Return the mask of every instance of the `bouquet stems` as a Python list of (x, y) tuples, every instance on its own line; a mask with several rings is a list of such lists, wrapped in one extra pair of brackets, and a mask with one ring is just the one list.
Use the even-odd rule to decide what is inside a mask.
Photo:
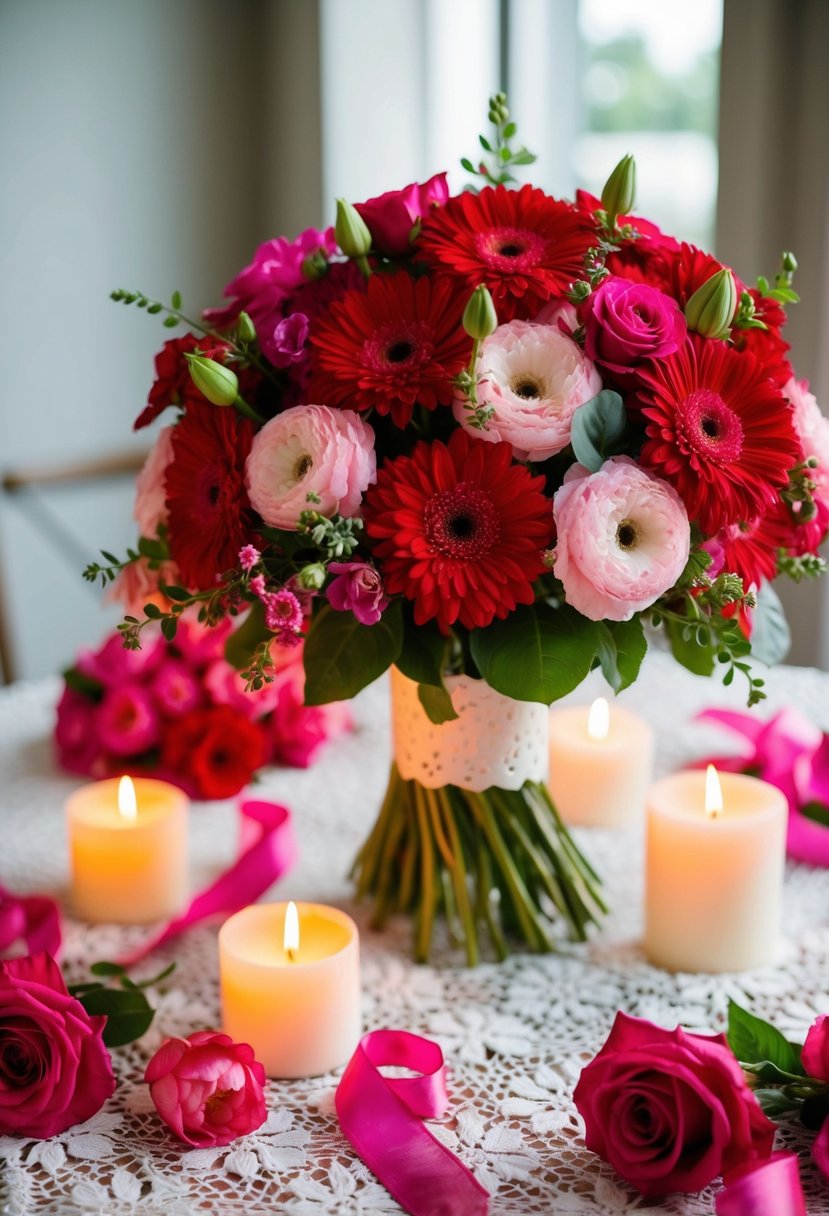
[(527, 781), (519, 791), (490, 788), (478, 793), (450, 785), (434, 789), (401, 777), (394, 763), (380, 814), (354, 865), (358, 897), (374, 896), (373, 927), (380, 927), (396, 912), (414, 917), (414, 958), (421, 963), (429, 959), (436, 915), (444, 915), (453, 939), (464, 945), (467, 963), (473, 967), (480, 959), (479, 934), (484, 933), (499, 960), (508, 955), (507, 939), (518, 937), (535, 952), (554, 950), (552, 932), (556, 914), (565, 922), (573, 939), (585, 940), (589, 924), (596, 924), (607, 909), (601, 897), (597, 875), (570, 836), (542, 783)]

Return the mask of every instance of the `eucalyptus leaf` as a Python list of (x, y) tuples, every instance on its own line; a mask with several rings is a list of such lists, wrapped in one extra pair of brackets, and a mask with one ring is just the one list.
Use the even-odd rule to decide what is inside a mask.
[(571, 441), (576, 458), (580, 464), (593, 473), (599, 470), (607, 457), (621, 450), (619, 442), (626, 429), (626, 414), (621, 396), (610, 390), (602, 390), (596, 396), (575, 410), (572, 418)]
[(338, 612), (327, 606), (314, 618), (304, 647), (305, 683), (305, 705), (312, 706), (351, 698), (395, 663), (401, 652), (403, 641), (403, 624), (400, 602), (395, 600), (372, 627), (363, 625), (349, 612)]
[(752, 618), (751, 653), (754, 658), (769, 666), (779, 663), (787, 656), (791, 643), (791, 633), (779, 598), (770, 583), (765, 583), (757, 594), (757, 605)]
[(418, 698), (431, 722), (437, 725), (457, 719), (459, 715), (455, 709), (448, 691), (443, 687), (436, 687), (430, 684), (423, 683), (418, 685)]
[(547, 705), (576, 688), (590, 671), (599, 646), (599, 624), (587, 619), (565, 604), (556, 608), (542, 602), (520, 607), (505, 619), (469, 633), (472, 656), (486, 682), (497, 691), (516, 700), (535, 701)]

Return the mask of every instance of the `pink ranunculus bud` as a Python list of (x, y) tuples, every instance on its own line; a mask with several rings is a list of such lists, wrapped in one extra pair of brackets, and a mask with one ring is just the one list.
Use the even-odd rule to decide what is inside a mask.
[(820, 1015), (809, 1029), (801, 1055), (801, 1060), (804, 1068), (809, 1076), (818, 1080), (829, 1081), (829, 1015)]
[(101, 1037), (106, 1020), (105, 1016), (90, 1016), (78, 1000), (68, 994), (59, 966), (47, 952), (0, 962), (0, 1133), (45, 1140), (93, 1117), (114, 1091), (115, 1084), (110, 1057)]
[(168, 1038), (149, 1062), (144, 1079), (149, 1085), (152, 1100), (162, 1120), (179, 1139), (192, 1146), (205, 1148), (225, 1145), (258, 1129), (266, 1119), (264, 1067), (254, 1058), (253, 1048), (243, 1043), (236, 1043), (227, 1035), (210, 1031), (197, 1031), (185, 1038)]
[(585, 354), (594, 361), (611, 372), (626, 373), (648, 358), (657, 359), (673, 353), (683, 344), (686, 334), (686, 321), (677, 302), (653, 286), (610, 276), (583, 301), (579, 314), (585, 329)]
[(751, 1161), (769, 1158), (776, 1128), (763, 1113), (723, 1035), (703, 1036), (688, 1033), (679, 1027), (671, 1031), (619, 1012), (606, 1042), (594, 1060), (583, 1069), (573, 1097), (584, 1122), (586, 1147), (611, 1165), (625, 1180), (650, 1199), (674, 1192), (697, 1192), (717, 1177)]
[(446, 173), (438, 173), (423, 184), (414, 183), (401, 190), (389, 191), (377, 197), (355, 205), (355, 209), (363, 220), (371, 233), (374, 252), (391, 257), (404, 256), (409, 250), (412, 230), (417, 221), (427, 213), (431, 206), (445, 203), (449, 196)]
[(331, 562), (328, 568), (335, 577), (327, 589), (326, 595), (331, 606), (337, 611), (351, 611), (361, 624), (369, 626), (377, 624), (390, 599), (384, 594), (382, 581), (379, 573), (372, 565), (362, 562)]
[(567, 601), (588, 619), (624, 621), (648, 607), (675, 583), (689, 558), (690, 526), (683, 503), (672, 487), (627, 457), (616, 457), (606, 461), (596, 473), (591, 474), (579, 464), (571, 467), (554, 499), (554, 516), (556, 525), (555, 572), (563, 584)]
[(268, 421), (254, 437), (246, 468), (246, 482), (251, 503), (266, 524), (291, 531), (297, 531), (300, 514), (312, 506), (323, 515), (340, 514), (349, 518), (357, 513), (365, 490), (375, 480), (376, 466), (373, 429), (353, 411), (329, 408), (323, 405), (308, 404), (292, 407)]

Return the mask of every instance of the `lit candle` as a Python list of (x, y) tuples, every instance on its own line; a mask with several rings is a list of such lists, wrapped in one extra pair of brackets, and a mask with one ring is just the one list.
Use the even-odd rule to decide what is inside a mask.
[(313, 904), (296, 904), (292, 903), (250, 905), (226, 921), (218, 934), (223, 1029), (235, 1040), (249, 1043), (269, 1076), (280, 1078), (310, 1077), (326, 1073), (347, 1062), (355, 1049), (361, 1032), (359, 955), (359, 935), (353, 920), (339, 909)]
[(778, 948), (781, 892), (784, 869), (787, 805), (784, 795), (771, 785), (741, 774), (718, 774), (711, 765), (706, 774), (699, 770), (679, 772), (654, 784), (648, 796), (646, 864), (645, 952), (651, 962), (672, 971), (741, 971), (773, 962)]
[(549, 720), (550, 794), (562, 818), (569, 824), (597, 826), (626, 826), (638, 824), (643, 816), (647, 789), (652, 779), (653, 759), (653, 733), (649, 725), (634, 713), (599, 697), (590, 706), (569, 706), (552, 709)]
[(165, 782), (151, 779), (122, 777), (88, 785), (76, 791), (66, 802), (71, 872), (71, 896), (74, 914), (87, 921), (144, 924), (166, 919), (181, 910), (187, 894), (187, 818), (189, 802), (181, 790)]

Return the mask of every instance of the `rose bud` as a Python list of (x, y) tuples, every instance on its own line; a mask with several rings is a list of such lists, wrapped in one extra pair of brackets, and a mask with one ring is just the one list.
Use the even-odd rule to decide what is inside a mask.
[(478, 341), (485, 339), (496, 331), (498, 324), (497, 317), (491, 294), (485, 285), (479, 285), (473, 292), (466, 305), (462, 319), (463, 328), (470, 337)]
[(727, 337), (738, 302), (736, 285), (731, 271), (727, 268), (723, 268), (708, 279), (689, 299), (684, 310), (688, 328), (704, 337), (718, 339)]
[(372, 247), (372, 238), (368, 228), (354, 206), (343, 199), (338, 199), (336, 205), (335, 237), (340, 248), (345, 255), (350, 258), (358, 258), (365, 257), (370, 251)]
[(607, 213), (609, 227), (614, 226), (617, 216), (629, 214), (634, 204), (635, 195), (636, 169), (634, 157), (630, 153), (620, 160), (608, 178), (602, 190), (601, 199), (602, 205)]
[(190, 375), (194, 384), (208, 401), (217, 406), (231, 406), (237, 401), (239, 394), (239, 383), (236, 374), (219, 362), (201, 355), (193, 354), (186, 354)]

